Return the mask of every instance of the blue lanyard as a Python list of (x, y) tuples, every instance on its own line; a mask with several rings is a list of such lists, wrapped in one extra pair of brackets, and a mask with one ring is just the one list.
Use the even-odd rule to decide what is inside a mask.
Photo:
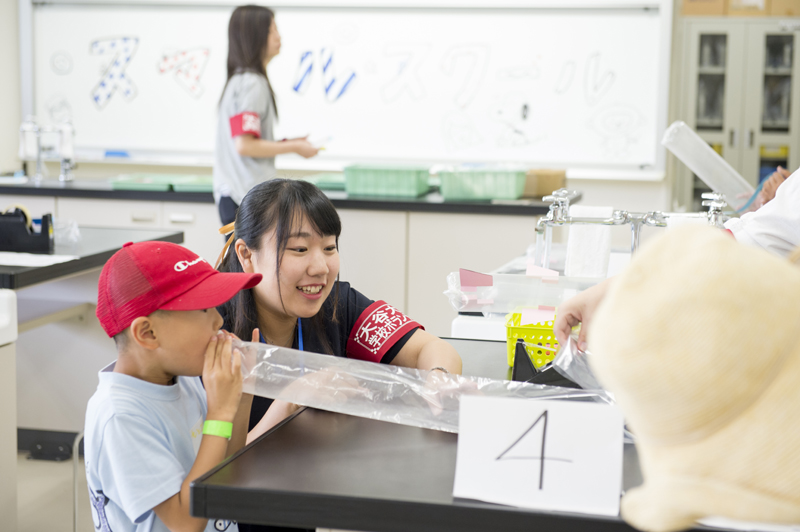
[[(301, 320), (299, 317), (297, 321), (298, 341), (298, 346), (300, 351), (304, 351), (303, 337), (302, 330)], [(267, 343), (263, 334), (259, 331), (261, 343)]]

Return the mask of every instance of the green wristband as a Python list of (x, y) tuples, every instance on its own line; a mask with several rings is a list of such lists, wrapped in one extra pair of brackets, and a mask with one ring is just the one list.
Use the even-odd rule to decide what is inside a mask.
[(210, 435), (222, 437), (230, 440), (232, 433), (233, 423), (229, 422), (212, 420), (205, 420), (203, 427), (203, 435)]

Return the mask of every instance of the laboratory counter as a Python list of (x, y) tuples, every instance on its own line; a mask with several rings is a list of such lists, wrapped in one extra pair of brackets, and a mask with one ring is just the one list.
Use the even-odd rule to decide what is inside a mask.
[[(448, 433), (305, 408), (292, 416), (231, 458), (193, 482), (191, 490), (191, 513), (196, 516), (237, 520), (241, 522), (310, 528), (318, 527), (379, 532), (461, 532), (497, 530), (526, 532), (534, 529), (541, 532), (586, 530), (628, 532), (634, 530), (620, 519), (582, 514), (538, 511), (456, 498), (452, 496), (456, 462), (457, 435)], [(506, 379), (505, 342), (447, 339), (460, 353), (464, 362), (464, 374)], [(623, 488), (628, 489), (642, 483), (635, 446), (626, 444), (623, 459)]]
[[(501, 215), (539, 215), (547, 213), (550, 203), (534, 199), (499, 201), (484, 200), (478, 201), (445, 201), (441, 194), (435, 191), (415, 198), (393, 197), (349, 196), (345, 191), (329, 191), (324, 191), (337, 209), (373, 210), (436, 213), (486, 214)], [(46, 180), (40, 183), (0, 184), (0, 195), (17, 195), (96, 199), (179, 202), (194, 203), (215, 203), (212, 194), (208, 192), (191, 192), (128, 190), (115, 190), (109, 181), (75, 181), (64, 183), (54, 180)]]

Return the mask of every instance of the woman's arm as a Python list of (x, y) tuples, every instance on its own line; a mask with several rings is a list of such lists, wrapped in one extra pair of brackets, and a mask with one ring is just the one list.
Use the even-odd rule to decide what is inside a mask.
[(441, 367), (454, 374), (462, 374), (462, 360), (454, 347), (447, 342), (421, 329), (417, 329), (401, 349), (392, 362), (393, 365), (415, 368), (423, 370), (429, 370), (436, 367)]
[(287, 417), (296, 412), (300, 407), (295, 404), (279, 400), (274, 400), (262, 418), (247, 435), (246, 443), (249, 444)]
[(319, 150), (313, 146), (304, 138), (281, 141), (274, 141), (259, 139), (252, 135), (248, 134), (242, 134), (235, 137), (235, 146), (238, 154), (245, 157), (265, 158), (274, 157), (277, 155), (289, 153), (296, 153), (306, 158), (314, 157)]

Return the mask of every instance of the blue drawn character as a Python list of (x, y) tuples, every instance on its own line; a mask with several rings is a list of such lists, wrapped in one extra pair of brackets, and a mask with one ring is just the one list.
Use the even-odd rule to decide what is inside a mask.
[(106, 497), (102, 490), (98, 490), (96, 493), (89, 487), (90, 495), (90, 501), (94, 511), (93, 513), (97, 515), (97, 519), (100, 523), (95, 525), (95, 529), (100, 530), (100, 532), (112, 532), (106, 515), (105, 508), (109, 501), (109, 497)]
[(311, 51), (306, 51), (301, 54), (299, 65), (295, 76), (295, 80), (292, 87), (294, 91), (300, 94), (305, 93), (309, 85), (313, 68), (313, 55)]
[[(356, 73), (352, 69), (337, 73), (333, 66), (333, 48), (325, 47), (320, 50), (320, 63), (322, 71), (322, 87), (328, 102), (336, 102), (348, 91), (356, 77)], [(310, 51), (305, 51), (301, 55), (292, 88), (298, 94), (304, 94), (308, 89), (314, 68), (314, 54)]]
[(334, 102), (343, 96), (357, 75), (352, 70), (338, 73), (340, 74), (335, 73), (333, 66), (333, 50), (330, 48), (322, 48), (321, 55), (323, 86), (328, 102)]
[(123, 97), (129, 101), (136, 97), (137, 93), (136, 87), (132, 81), (126, 77), (124, 72), (128, 63), (135, 53), (138, 46), (138, 38), (112, 38), (110, 39), (100, 39), (92, 42), (90, 46), (90, 53), (94, 55), (102, 55), (108, 53), (114, 54), (104, 71), (102, 77), (92, 91), (91, 97), (99, 109), (103, 109), (118, 89)]
[(226, 520), (220, 519), (214, 520), (214, 530), (222, 532), (229, 529), (230, 527), (235, 521)]

